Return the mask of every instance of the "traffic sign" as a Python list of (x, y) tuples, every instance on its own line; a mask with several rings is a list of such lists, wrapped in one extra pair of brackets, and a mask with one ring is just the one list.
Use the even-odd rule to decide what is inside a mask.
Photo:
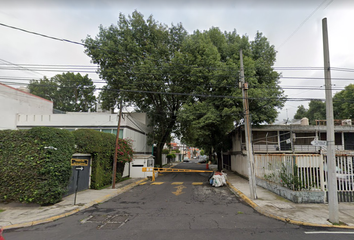
[(311, 143), (311, 145), (316, 146), (322, 147), (326, 147), (327, 145), (327, 141), (315, 140), (314, 139)]
[(88, 166), (88, 161), (90, 160), (86, 159), (76, 159), (72, 158), (71, 161), (71, 166)]

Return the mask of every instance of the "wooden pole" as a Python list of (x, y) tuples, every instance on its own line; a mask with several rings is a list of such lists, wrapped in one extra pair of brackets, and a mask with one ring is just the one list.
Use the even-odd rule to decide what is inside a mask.
[(119, 141), (120, 126), (121, 122), (122, 110), (122, 101), (121, 99), (119, 106), (120, 110), (119, 111), (119, 116), (117, 129), (116, 140), (115, 147), (114, 158), (113, 165), (112, 182), (112, 189), (116, 188), (115, 187), (116, 177), (117, 159), (117, 156)]
[(245, 133), (246, 145), (247, 155), (249, 166), (249, 179), (250, 193), (251, 197), (253, 200), (257, 199), (256, 188), (256, 184), (254, 168), (254, 159), (252, 150), (251, 137), (251, 130), (250, 119), (249, 108), (248, 95), (247, 91), (248, 89), (248, 85), (245, 81), (244, 76), (243, 62), (242, 49), (240, 51), (240, 57), (241, 79), (242, 88), (243, 102), (243, 107), (245, 114)]

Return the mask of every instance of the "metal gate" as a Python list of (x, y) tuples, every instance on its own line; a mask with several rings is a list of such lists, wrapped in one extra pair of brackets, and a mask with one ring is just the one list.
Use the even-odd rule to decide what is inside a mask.
[[(88, 166), (72, 166), (72, 172), (69, 183), (68, 188), (68, 190), (65, 196), (71, 195), (71, 194), (75, 193), (76, 187), (76, 183), (79, 191), (85, 190), (89, 188), (90, 182), (90, 171), (91, 166), (90, 165), (91, 155), (89, 154), (75, 154), (74, 153), (73, 158), (78, 159), (87, 159), (88, 161)], [(79, 180), (78, 182), (76, 181)]]
[[(354, 171), (353, 167), (354, 163), (354, 156), (350, 155), (343, 154), (343, 155), (336, 154), (335, 161), (336, 169), (336, 173), (338, 201), (341, 202), (354, 202)], [(325, 181), (328, 182), (327, 162), (327, 158), (325, 155), (324, 173), (325, 171)], [(328, 191), (327, 193), (327, 200), (328, 198)], [(327, 191), (327, 187), (326, 185), (326, 189)]]

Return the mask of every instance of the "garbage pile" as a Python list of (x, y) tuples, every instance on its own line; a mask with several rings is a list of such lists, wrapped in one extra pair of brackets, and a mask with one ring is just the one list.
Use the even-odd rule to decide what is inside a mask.
[(209, 183), (214, 187), (220, 187), (226, 185), (227, 175), (227, 174), (221, 171), (215, 171), (217, 172), (213, 172), (209, 178)]

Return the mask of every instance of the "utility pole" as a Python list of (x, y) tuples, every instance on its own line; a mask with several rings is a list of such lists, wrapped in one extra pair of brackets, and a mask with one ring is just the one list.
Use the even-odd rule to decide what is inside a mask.
[(336, 173), (335, 152), (334, 139), (334, 125), (333, 108), (331, 78), (330, 62), (329, 53), (328, 33), (327, 26), (327, 19), (323, 17), (322, 21), (323, 39), (324, 63), (325, 84), (326, 106), (326, 114), (327, 136), (327, 159), (328, 181), (328, 191), (329, 213), (329, 221), (335, 224), (339, 224), (338, 207), (338, 199), (337, 192)]
[(121, 99), (119, 106), (119, 116), (117, 129), (116, 140), (115, 147), (114, 158), (113, 165), (112, 182), (112, 189), (115, 189), (116, 176), (117, 160), (117, 156), (119, 141), (120, 126), (121, 122), (122, 110), (122, 101)]
[(257, 199), (256, 188), (256, 184), (254, 168), (254, 159), (252, 150), (251, 137), (251, 133), (250, 116), (249, 111), (248, 94), (247, 89), (248, 91), (248, 83), (245, 83), (244, 75), (243, 60), (242, 49), (240, 49), (240, 71), (242, 88), (243, 104), (243, 109), (245, 113), (245, 135), (246, 143), (247, 157), (249, 166), (249, 179), (250, 193), (251, 197), (253, 200)]

